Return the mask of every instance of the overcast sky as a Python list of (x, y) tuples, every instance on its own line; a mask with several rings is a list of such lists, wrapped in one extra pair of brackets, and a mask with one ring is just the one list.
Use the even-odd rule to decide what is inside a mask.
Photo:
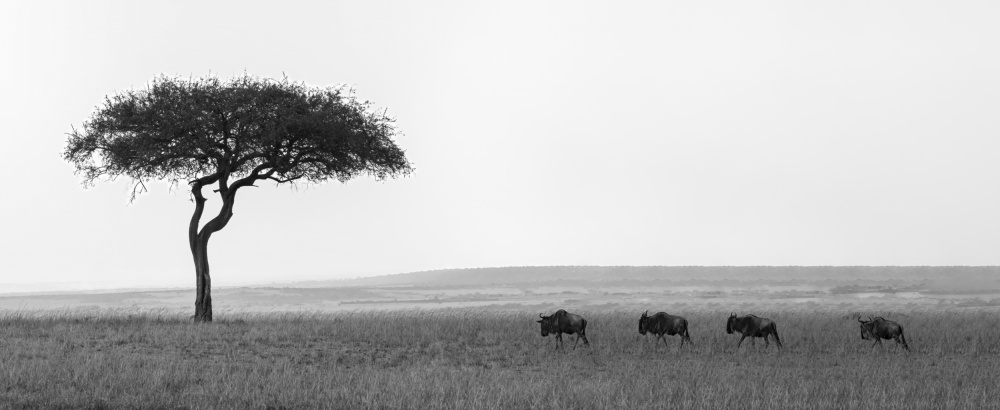
[(194, 286), (194, 269), (185, 233), (193, 207), (185, 190), (170, 193), (165, 183), (155, 184), (131, 205), (125, 180), (85, 189), (61, 155), (70, 127), (81, 125), (108, 94), (146, 86), (154, 76), (283, 76), (315, 86), (346, 84), (395, 117), (402, 133), (397, 140), (417, 170), (411, 177), (379, 183), (367, 178), (292, 189), (267, 184), (240, 194), (231, 224), (211, 238), (210, 257), (214, 285), (352, 277), (446, 268), (540, 265), (999, 265), (1000, 256), (1000, 2), (920, 2), (907, 0), (812, 2), (581, 2), (360, 1), (354, 2), (3, 2), (0, 6), (0, 170), (5, 177), (0, 212), (0, 285), (11, 291), (39, 287)]

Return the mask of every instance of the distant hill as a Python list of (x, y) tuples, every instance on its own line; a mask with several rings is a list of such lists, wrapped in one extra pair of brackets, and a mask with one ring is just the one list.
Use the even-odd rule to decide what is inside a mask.
[(1000, 289), (1000, 267), (992, 266), (983, 267), (875, 266), (688, 266), (684, 267), (652, 266), (549, 266), (545, 267), (508, 267), (436, 270), (379, 276), (342, 281), (316, 281), (310, 286), (362, 286), (390, 287), (395, 286), (438, 287), (573, 285), (657, 283), (662, 284), (690, 284), (711, 283), (721, 285), (746, 283), (767, 284), (803, 283), (853, 285), (889, 283), (901, 286), (922, 286), (955, 290)]

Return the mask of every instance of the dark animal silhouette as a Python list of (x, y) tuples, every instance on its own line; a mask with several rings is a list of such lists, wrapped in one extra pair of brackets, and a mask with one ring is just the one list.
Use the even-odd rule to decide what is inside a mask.
[(587, 324), (585, 319), (578, 315), (569, 313), (561, 309), (549, 316), (543, 316), (539, 314), (541, 319), (537, 321), (540, 325), (541, 329), (541, 334), (544, 338), (550, 333), (554, 334), (557, 341), (557, 350), (562, 344), (562, 333), (573, 334), (578, 334), (573, 347), (575, 349), (580, 340), (583, 340), (585, 346), (590, 346), (585, 333)]
[(769, 346), (768, 336), (772, 334), (779, 349), (782, 347), (776, 328), (776, 324), (769, 319), (750, 315), (738, 317), (734, 313), (728, 318), (726, 330), (729, 335), (734, 332), (739, 332), (742, 336), (738, 344), (737, 348), (739, 348), (743, 340), (749, 336), (751, 339), (751, 343), (755, 345), (755, 338), (760, 337), (765, 339), (765, 348)]
[(868, 321), (863, 321), (859, 316), (858, 320), (860, 324), (862, 340), (867, 340), (874, 339), (875, 343), (872, 346), (872, 351), (876, 345), (881, 346), (881, 339), (895, 339), (897, 347), (901, 343), (904, 349), (909, 350), (903, 331), (903, 328), (896, 322), (879, 317), (873, 318), (870, 317)]
[(655, 343), (658, 345), (659, 340), (663, 340), (664, 344), (667, 345), (664, 335), (681, 335), (681, 346), (683, 346), (685, 340), (692, 345), (688, 331), (688, 322), (685, 318), (678, 316), (670, 315), (664, 312), (660, 312), (648, 317), (648, 309), (641, 317), (639, 323), (639, 333), (643, 335), (650, 333), (657, 336)]

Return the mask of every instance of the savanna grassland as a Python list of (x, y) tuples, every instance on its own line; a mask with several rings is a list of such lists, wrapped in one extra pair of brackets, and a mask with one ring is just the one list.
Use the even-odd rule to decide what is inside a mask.
[[(994, 311), (932, 313), (912, 312), (832, 312), (757, 311), (776, 321), (785, 349), (747, 342), (737, 351), (738, 335), (725, 334), (726, 311), (670, 312), (688, 317), (694, 347), (679, 348), (678, 337), (671, 337), (667, 348), (637, 333), (638, 311), (575, 311), (587, 318), (590, 348), (571, 349), (576, 336), (564, 336), (566, 350), (556, 351), (553, 337), (540, 337), (536, 311), (446, 309), (328, 313), (217, 314), (214, 324), (194, 324), (182, 314), (165, 311), (36, 312), (10, 311), (0, 314), (0, 408), (646, 408), (999, 408), (1000, 396), (1000, 314)], [(860, 340), (857, 315), (882, 315), (902, 324), (912, 351), (906, 352), (889, 342), (871, 352), (871, 342)]]

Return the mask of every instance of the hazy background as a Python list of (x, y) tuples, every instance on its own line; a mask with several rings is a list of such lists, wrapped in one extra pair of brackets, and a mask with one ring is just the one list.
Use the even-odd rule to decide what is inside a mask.
[(267, 185), (241, 193), (231, 225), (214, 236), (209, 250), (215, 286), (271, 281), (340, 278), (444, 268), (545, 265), (998, 265), (1000, 244), (998, 141), (1000, 102), (1000, 4), (993, 2), (652, 2), (608, 5), (601, 2), (283, 2), (177, 2), (150, 4), (123, 2), (4, 2), (0, 7), (0, 172), (6, 177), (0, 207), (0, 287), (11, 290), (194, 285), (185, 229), (193, 208), (185, 191), (169, 193), (165, 184), (150, 184), (150, 192), (128, 206), (124, 180), (85, 190), (61, 155), (70, 126), (80, 126), (109, 93), (145, 86), (154, 76), (252, 75), (288, 78), (317, 86), (346, 84), (396, 117), (402, 134), (397, 140), (417, 169), (410, 178), (380, 183), (367, 179), (292, 189)]

